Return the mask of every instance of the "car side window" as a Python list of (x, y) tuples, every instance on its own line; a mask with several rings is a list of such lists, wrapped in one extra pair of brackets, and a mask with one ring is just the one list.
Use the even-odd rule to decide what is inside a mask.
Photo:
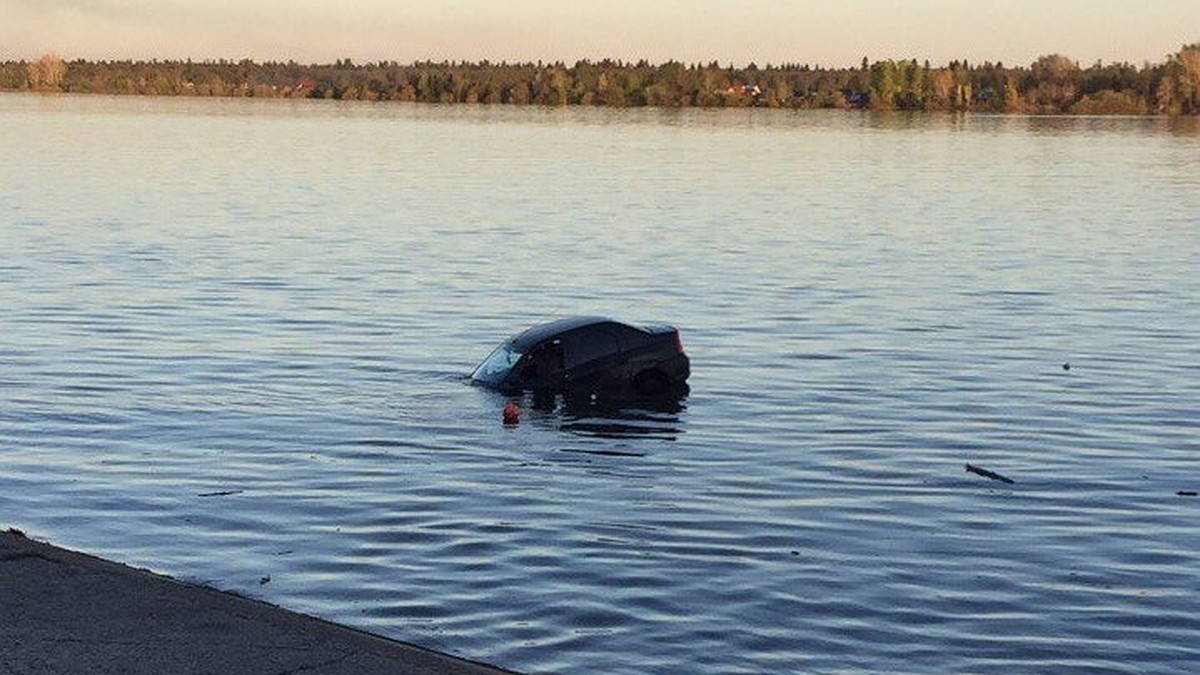
[(543, 343), (533, 349), (522, 362), (521, 378), (529, 380), (552, 378), (558, 375), (563, 370), (563, 351), (560, 341), (555, 340), (551, 342)]
[(594, 329), (570, 334), (562, 339), (564, 364), (568, 368), (572, 368), (590, 361), (615, 354), (619, 349), (616, 337), (606, 329)]

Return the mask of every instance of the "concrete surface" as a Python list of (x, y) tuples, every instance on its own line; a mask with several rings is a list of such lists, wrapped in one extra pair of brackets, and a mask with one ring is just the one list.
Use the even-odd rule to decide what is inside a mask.
[(369, 675), (379, 673), (423, 675), (470, 675), (508, 672), (294, 613), (274, 606), (33, 541), (15, 530), (0, 533), (0, 675), (130, 674), (313, 675)]

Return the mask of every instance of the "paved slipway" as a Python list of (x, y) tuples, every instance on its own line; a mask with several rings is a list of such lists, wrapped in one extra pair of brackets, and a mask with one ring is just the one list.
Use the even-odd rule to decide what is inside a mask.
[(290, 612), (272, 605), (176, 580), (32, 540), (17, 531), (0, 532), (0, 675), (84, 674), (166, 674), (279, 675), (295, 673), (315, 675), (396, 673), (418, 675), (468, 675), (509, 672)]

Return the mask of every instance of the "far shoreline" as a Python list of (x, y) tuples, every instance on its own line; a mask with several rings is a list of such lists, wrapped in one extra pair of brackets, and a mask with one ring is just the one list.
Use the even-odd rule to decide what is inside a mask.
[(0, 61), (0, 92), (29, 92), (183, 97), (352, 100), (359, 101), (566, 107), (649, 108), (754, 108), (995, 113), (1025, 115), (1200, 116), (1200, 43), (1187, 45), (1158, 64), (1100, 63), (1084, 66), (1060, 54), (1045, 55), (1027, 66), (955, 61), (940, 66), (908, 60), (863, 61), (858, 67), (829, 68), (794, 64), (740, 67), (670, 61), (659, 64), (607, 60), (564, 63), (417, 62), (409, 64), (386, 61), (357, 64), (348, 59), (329, 64), (240, 60), (67, 61), (51, 53), (32, 61)]

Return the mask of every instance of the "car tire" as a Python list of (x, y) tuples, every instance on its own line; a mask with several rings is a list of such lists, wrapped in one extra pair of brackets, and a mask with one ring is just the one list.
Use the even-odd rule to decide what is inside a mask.
[(640, 372), (633, 380), (633, 386), (636, 393), (642, 396), (658, 396), (664, 394), (668, 389), (670, 385), (670, 381), (666, 374), (655, 369)]

